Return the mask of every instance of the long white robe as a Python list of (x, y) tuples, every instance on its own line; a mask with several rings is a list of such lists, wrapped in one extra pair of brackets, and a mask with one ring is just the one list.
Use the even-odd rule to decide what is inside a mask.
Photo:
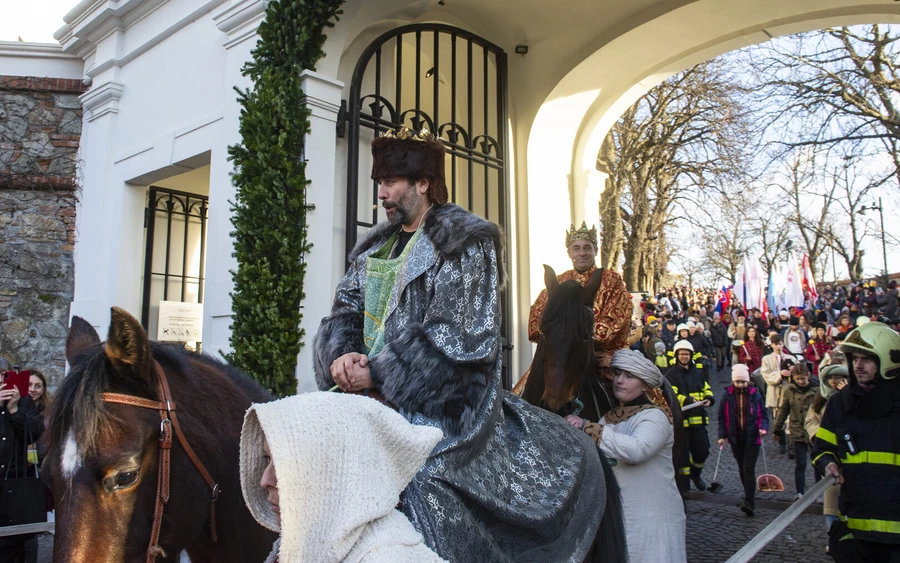
[(674, 436), (672, 427), (662, 410), (655, 408), (644, 410), (620, 424), (606, 424), (605, 419), (600, 420), (604, 427), (599, 448), (608, 456), (618, 461), (614, 471), (621, 490), (630, 563), (685, 562), (686, 558), (685, 530), (686, 520), (682, 501), (675, 482), (671, 453)]

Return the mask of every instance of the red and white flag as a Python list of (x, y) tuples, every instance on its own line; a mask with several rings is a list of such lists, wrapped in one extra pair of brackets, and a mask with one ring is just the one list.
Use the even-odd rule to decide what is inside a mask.
[(802, 260), (801, 271), (803, 289), (810, 301), (809, 305), (813, 307), (818, 298), (818, 295), (810, 266), (809, 258), (807, 254), (804, 254)]

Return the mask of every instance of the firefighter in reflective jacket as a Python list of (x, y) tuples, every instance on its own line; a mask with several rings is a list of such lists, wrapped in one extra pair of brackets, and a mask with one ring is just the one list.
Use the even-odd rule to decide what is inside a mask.
[[(682, 323), (677, 326), (675, 344), (683, 340), (688, 341), (690, 334), (690, 327), (686, 323)], [(704, 366), (702, 356), (702, 351), (692, 352), (691, 360), (694, 362), (695, 367), (700, 370), (704, 370)], [(675, 346), (667, 352), (668, 360), (668, 364), (671, 366), (675, 365), (676, 361), (675, 354)], [(693, 345), (691, 345), (691, 350), (694, 350)]]
[(841, 520), (833, 525), (829, 533), (830, 552), (837, 562), (900, 562), (900, 382), (896, 377), (900, 370), (900, 335), (883, 323), (871, 322), (860, 326), (848, 334), (841, 347), (847, 357), (850, 383), (829, 399), (814, 443), (813, 462), (823, 474), (833, 475), (841, 486), (839, 500)]
[(706, 408), (714, 403), (713, 392), (693, 359), (695, 355), (692, 344), (685, 339), (676, 342), (673, 350), (676, 363), (667, 371), (666, 376), (682, 408), (698, 401), (704, 406), (697, 407), (684, 413), (684, 434), (679, 473), (676, 480), (682, 493), (687, 493), (690, 487), (688, 477), (698, 490), (704, 490), (708, 487), (701, 477), (702, 468), (709, 454), (709, 440), (706, 427), (709, 421)]

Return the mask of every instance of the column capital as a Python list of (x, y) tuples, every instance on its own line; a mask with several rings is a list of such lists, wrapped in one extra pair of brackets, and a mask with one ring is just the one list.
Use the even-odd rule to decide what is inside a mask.
[(109, 81), (92, 88), (79, 97), (84, 109), (86, 119), (91, 122), (109, 113), (117, 114), (119, 101), (124, 90), (124, 85), (113, 81)]
[(301, 87), (304, 93), (304, 100), (314, 116), (336, 122), (342, 93), (344, 88), (344, 83), (310, 70), (305, 70), (300, 73), (301, 81)]
[(228, 36), (224, 44), (225, 48), (228, 49), (256, 35), (259, 24), (264, 18), (267, 5), (267, 0), (235, 0), (228, 6), (214, 15), (213, 20), (217, 28)]

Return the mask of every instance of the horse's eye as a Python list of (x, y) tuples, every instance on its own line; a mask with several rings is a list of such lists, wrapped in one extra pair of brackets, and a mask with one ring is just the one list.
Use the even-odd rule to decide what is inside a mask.
[(116, 477), (115, 484), (115, 488), (125, 488), (130, 486), (136, 482), (138, 475), (138, 471), (120, 472)]

